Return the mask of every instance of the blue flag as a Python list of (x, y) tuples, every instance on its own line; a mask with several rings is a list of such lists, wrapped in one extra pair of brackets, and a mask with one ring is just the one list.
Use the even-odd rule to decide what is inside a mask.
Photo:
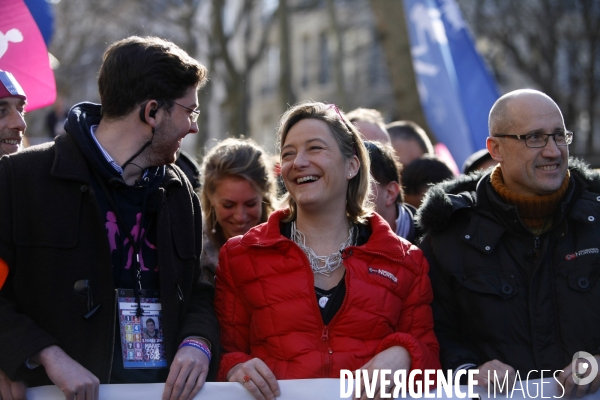
[(40, 31), (43, 37), (47, 47), (49, 47), (54, 29), (54, 17), (52, 7), (47, 0), (24, 0), (29, 10), (37, 24)]
[(485, 140), (488, 135), (487, 120), (490, 109), (499, 96), (495, 83), (476, 49), (460, 10), (455, 0), (404, 0), (405, 11), (411, 46), (412, 59), (422, 106), (429, 125), (438, 141), (446, 145), (459, 166), (470, 154), (485, 147)]

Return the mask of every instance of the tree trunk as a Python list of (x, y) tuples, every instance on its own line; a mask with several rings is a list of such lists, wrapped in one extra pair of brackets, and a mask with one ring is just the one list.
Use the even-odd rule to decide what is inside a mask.
[(436, 142), (429, 128), (422, 110), (413, 68), (410, 45), (403, 4), (402, 0), (391, 1), (387, 0), (371, 0), (372, 7), (376, 18), (376, 25), (382, 39), (383, 48), (389, 71), (395, 97), (397, 101), (400, 119), (412, 120), (423, 128), (434, 143)]
[(279, 0), (278, 12), (280, 35), (280, 69), (279, 91), (280, 103), (285, 111), (287, 105), (292, 105), (296, 103), (296, 98), (292, 84), (292, 70), (293, 64), (291, 61), (291, 51), (290, 30), (288, 14), (287, 0)]
[(336, 84), (336, 97), (338, 102), (338, 106), (342, 109), (347, 110), (348, 104), (345, 87), (345, 81), (343, 65), (344, 55), (344, 41), (342, 28), (340, 27), (335, 6), (335, 0), (327, 0), (327, 4), (329, 17), (334, 33), (337, 45), (337, 53), (334, 58), (334, 65)]

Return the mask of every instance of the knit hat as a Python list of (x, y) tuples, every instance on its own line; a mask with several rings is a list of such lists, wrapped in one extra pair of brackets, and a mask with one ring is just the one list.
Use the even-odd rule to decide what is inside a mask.
[(0, 98), (11, 97), (17, 97), (26, 100), (26, 96), (21, 86), (10, 72), (0, 70)]

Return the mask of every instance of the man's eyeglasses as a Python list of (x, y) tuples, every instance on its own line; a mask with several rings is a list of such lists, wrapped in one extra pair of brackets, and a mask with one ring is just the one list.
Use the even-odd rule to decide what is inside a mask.
[(173, 101), (173, 103), (181, 107), (182, 107), (191, 112), (190, 117), (191, 121), (193, 122), (197, 122), (198, 119), (201, 112), (198, 110), (191, 109), (178, 103)]
[(566, 146), (572, 143), (574, 132), (568, 131), (561, 132), (552, 134), (537, 134), (537, 133), (522, 135), (518, 135), (496, 134), (492, 137), (504, 137), (511, 138), (519, 140), (524, 140), (527, 147), (532, 148), (542, 148), (546, 146), (550, 137), (553, 137), (555, 142), (557, 146)]

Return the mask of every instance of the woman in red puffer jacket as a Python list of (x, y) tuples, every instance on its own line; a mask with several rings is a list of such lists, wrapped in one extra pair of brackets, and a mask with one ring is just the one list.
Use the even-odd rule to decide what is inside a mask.
[(224, 350), (218, 379), (239, 382), (257, 398), (272, 398), (279, 395), (278, 379), (323, 378), (339, 378), (341, 369), (379, 369), (402, 370), (439, 368), (439, 348), (434, 333), (430, 305), (432, 294), (428, 273), (428, 265), (420, 250), (394, 234), (384, 220), (372, 211), (368, 200), (370, 188), (369, 157), (357, 131), (334, 105), (310, 102), (295, 105), (283, 115), (279, 130), (281, 153), (281, 174), (288, 190), (286, 209), (277, 211), (270, 216), (268, 222), (251, 229), (247, 234), (230, 239), (221, 249), (217, 271), (215, 304), (221, 327), (221, 343)]

